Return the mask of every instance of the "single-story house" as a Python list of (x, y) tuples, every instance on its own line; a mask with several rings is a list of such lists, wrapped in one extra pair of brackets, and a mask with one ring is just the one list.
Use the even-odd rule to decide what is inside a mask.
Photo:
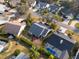
[(29, 32), (32, 36), (33, 35), (37, 37), (46, 37), (51, 30), (50, 26), (47, 25), (43, 23), (39, 22), (37, 23), (33, 23), (30, 29), (29, 28)]
[(71, 10), (66, 8), (62, 8), (60, 11), (60, 14), (64, 17), (68, 19), (73, 19), (74, 15), (74, 14)]
[(79, 48), (78, 50), (74, 59), (79, 59)]
[(49, 8), (48, 8), (50, 12), (55, 13), (59, 10), (59, 6), (55, 4), (50, 4)]
[(8, 6), (7, 8), (6, 5), (0, 4), (0, 13), (4, 13), (6, 9), (7, 10), (8, 10)]
[(46, 39), (45, 43), (45, 47), (49, 52), (57, 57), (57, 58), (62, 59), (68, 59), (69, 58), (68, 54), (72, 51), (71, 50), (73, 47), (75, 43), (74, 41), (67, 36), (64, 35), (60, 33), (54, 32), (53, 34)]
[(7, 33), (13, 34), (15, 36), (19, 36), (22, 32), (26, 26), (26, 24), (25, 23), (21, 23), (15, 20), (8, 22), (5, 24), (4, 31)]
[(27, 55), (24, 55), (26, 54), (22, 52), (14, 59), (29, 59), (31, 58)]
[(49, 7), (49, 4), (47, 3), (42, 2), (38, 2), (35, 7), (38, 9), (43, 9)]
[(2, 52), (5, 48), (6, 50), (7, 45), (7, 42), (0, 40), (0, 52)]

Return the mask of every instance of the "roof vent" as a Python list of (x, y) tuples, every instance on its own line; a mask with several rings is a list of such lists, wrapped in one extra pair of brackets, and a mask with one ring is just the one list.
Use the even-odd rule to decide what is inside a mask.
[(64, 43), (63, 42), (63, 40), (60, 40), (60, 44)]

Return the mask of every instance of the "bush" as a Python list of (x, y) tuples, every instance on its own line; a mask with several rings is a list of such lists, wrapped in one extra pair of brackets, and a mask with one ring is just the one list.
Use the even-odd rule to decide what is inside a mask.
[(60, 17), (62, 16), (57, 15), (53, 15), (53, 18), (56, 20), (61, 22), (65, 20), (62, 18)]
[(49, 57), (51, 53), (47, 51), (48, 50), (42, 47), (39, 49), (39, 51), (44, 53), (47, 57)]
[(77, 23), (76, 22), (75, 27), (79, 29), (79, 23)]
[(14, 55), (17, 56), (20, 52), (21, 51), (17, 49), (16, 51), (15, 49)]
[(50, 59), (57, 59), (54, 55), (50, 55), (49, 58)]
[(67, 34), (69, 35), (67, 36), (71, 36), (75, 33), (71, 30), (67, 30), (66, 33)]
[(57, 31), (59, 28), (59, 26), (53, 23), (52, 22), (51, 27), (54, 31)]

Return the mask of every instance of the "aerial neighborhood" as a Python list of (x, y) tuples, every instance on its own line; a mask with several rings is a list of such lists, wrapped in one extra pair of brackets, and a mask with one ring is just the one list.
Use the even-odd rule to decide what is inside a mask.
[(79, 0), (0, 0), (0, 59), (79, 59)]

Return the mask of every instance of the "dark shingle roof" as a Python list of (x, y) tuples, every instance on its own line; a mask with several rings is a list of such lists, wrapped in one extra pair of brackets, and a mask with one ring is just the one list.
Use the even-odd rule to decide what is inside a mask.
[[(74, 43), (70, 41), (69, 40), (71, 39), (64, 37), (66, 36), (62, 36), (62, 38), (60, 33), (59, 35), (56, 33), (52, 34), (46, 41), (48, 43), (52, 45), (62, 51), (67, 50), (69, 53), (74, 45)], [(61, 45), (60, 41), (63, 40), (62, 44)]]
[(40, 23), (36, 23), (32, 24), (32, 25), (29, 31), (29, 33), (30, 33), (35, 36), (38, 37), (42, 36), (43, 38), (45, 36), (48, 31), (49, 29), (50, 31), (49, 27), (44, 24)]
[(41, 9), (45, 8), (47, 4), (47, 3), (42, 2), (38, 2), (37, 7), (39, 7)]
[(34, 35), (38, 37), (39, 37), (41, 32), (42, 32), (43, 28), (40, 27), (34, 24), (33, 24), (30, 29), (29, 32), (30, 32)]
[(56, 12), (59, 8), (59, 6), (54, 4), (53, 5), (49, 5), (51, 6), (49, 7), (51, 12)]

